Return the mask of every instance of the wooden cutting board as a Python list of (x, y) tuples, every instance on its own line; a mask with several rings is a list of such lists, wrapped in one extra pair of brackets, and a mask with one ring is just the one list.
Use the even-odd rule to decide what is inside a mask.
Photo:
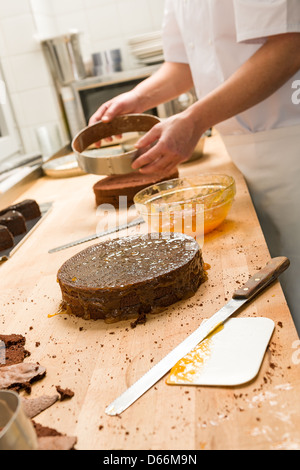
[[(244, 385), (226, 386), (168, 386), (163, 378), (119, 418), (106, 416), (104, 410), (118, 396), (181, 341), (229, 300), (236, 287), (269, 261), (270, 257), (244, 180), (230, 160), (217, 135), (207, 141), (203, 159), (180, 166), (181, 177), (203, 172), (225, 173), (235, 177), (237, 185), (237, 196), (229, 216), (224, 224), (206, 237), (203, 249), (204, 261), (210, 265), (208, 280), (191, 299), (177, 303), (159, 314), (150, 316), (145, 324), (132, 328), (129, 321), (111, 325), (101, 322), (89, 322), (63, 314), (58, 314), (61, 295), (55, 276), (63, 262), (90, 244), (50, 255), (47, 250), (94, 233), (103, 215), (97, 214), (92, 187), (99, 178), (90, 175), (61, 180), (42, 178), (26, 187), (19, 199), (34, 198), (40, 203), (54, 201), (53, 209), (45, 220), (9, 261), (0, 267), (0, 329), (3, 334), (19, 333), (26, 337), (26, 347), (32, 354), (26, 361), (37, 361), (47, 369), (47, 377), (33, 385), (32, 398), (46, 394), (53, 394), (57, 385), (74, 391), (74, 397), (70, 401), (56, 403), (36, 419), (39, 423), (78, 438), (77, 449), (195, 450), (209, 449), (300, 449), (299, 363), (297, 353), (299, 340), (278, 281), (239, 313), (241, 318), (265, 317), (274, 321), (275, 328), (258, 374), (254, 379)], [(130, 233), (137, 233), (138, 229), (134, 228)]]

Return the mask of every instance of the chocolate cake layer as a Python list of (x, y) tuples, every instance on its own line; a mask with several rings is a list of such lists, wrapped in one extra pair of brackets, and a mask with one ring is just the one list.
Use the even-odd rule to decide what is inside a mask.
[(65, 263), (58, 272), (58, 280), (62, 293), (63, 305), (74, 315), (92, 320), (104, 319), (112, 321), (116, 321), (154, 312), (195, 294), (199, 287), (206, 279), (201, 251), (198, 244), (194, 239), (183, 234), (156, 234), (138, 235), (108, 241), (91, 247), (79, 253)]
[(35, 200), (31, 200), (29, 199), (13, 205), (12, 205), (7, 208), (0, 211), (0, 217), (11, 211), (16, 211), (22, 214), (26, 221), (32, 220), (41, 216), (41, 213), (40, 208), (38, 204)]
[(14, 240), (13, 236), (7, 227), (3, 225), (0, 225), (0, 252), (8, 249), (13, 247), (14, 245)]
[(27, 231), (25, 219), (22, 214), (16, 211), (10, 211), (1, 216), (0, 217), (0, 225), (6, 226), (9, 230), (13, 236), (21, 235)]
[(0, 341), (4, 342), (5, 348), (5, 360), (2, 365), (0, 361), (0, 368), (5, 367), (16, 364), (22, 363), (26, 357), (30, 356), (30, 353), (25, 349), (25, 345), (26, 341), (25, 337), (17, 334), (5, 335), (0, 334)]
[(138, 172), (135, 172), (124, 175), (113, 175), (105, 178), (95, 184), (93, 189), (96, 197), (96, 205), (98, 206), (102, 204), (111, 204), (116, 208), (120, 208), (120, 197), (122, 196), (127, 198), (127, 206), (133, 205), (133, 198), (138, 192), (147, 187), (160, 182), (172, 179), (178, 178), (179, 174), (177, 169), (170, 173), (158, 175), (156, 174), (142, 174)]

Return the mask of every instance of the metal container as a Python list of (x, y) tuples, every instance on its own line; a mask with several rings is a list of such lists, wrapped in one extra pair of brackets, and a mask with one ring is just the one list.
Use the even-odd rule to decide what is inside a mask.
[(75, 32), (43, 40), (41, 43), (48, 63), (54, 78), (58, 81), (60, 85), (68, 85), (74, 81), (86, 78), (86, 72), (82, 57), (80, 43), (80, 33)]
[(113, 49), (115, 50), (110, 50), (104, 51), (104, 55), (105, 59), (106, 67), (108, 73), (113, 72), (118, 72), (122, 71), (122, 59), (121, 50), (119, 49)]
[(133, 172), (132, 163), (140, 154), (139, 150), (135, 149), (121, 153), (114, 153), (113, 148), (110, 154), (102, 154), (94, 148), (90, 147), (97, 142), (112, 136), (121, 135), (128, 133), (144, 133), (149, 131), (152, 127), (161, 121), (155, 116), (144, 114), (129, 114), (115, 117), (111, 122), (105, 123), (101, 121), (82, 130), (74, 139), (72, 143), (72, 148), (76, 156), (80, 168), (85, 172), (89, 174), (101, 175), (124, 174)]
[(94, 53), (92, 54), (93, 66), (93, 72), (95, 76), (117, 72), (121, 72), (123, 70), (122, 61), (122, 55), (120, 49), (115, 49), (111, 50), (107, 50), (102, 52)]
[(100, 52), (98, 53), (94, 53), (92, 54), (93, 68), (93, 75), (96, 76), (101, 76), (105, 71), (103, 56), (104, 55)]
[(59, 127), (55, 124), (49, 124), (44, 126), (41, 126), (35, 129), (35, 132), (41, 154), (42, 154), (43, 160), (45, 162), (63, 147), (63, 142), (59, 131)]
[(38, 444), (37, 437), (32, 423), (23, 410), (21, 400), (18, 394), (12, 391), (0, 391), (0, 450), (38, 450)]

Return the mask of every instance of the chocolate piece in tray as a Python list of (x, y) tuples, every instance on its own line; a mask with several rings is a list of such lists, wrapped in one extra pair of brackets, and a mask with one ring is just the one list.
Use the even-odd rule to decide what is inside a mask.
[(3, 225), (0, 225), (0, 252), (8, 249), (13, 248), (14, 244), (14, 240), (13, 236), (7, 227)]
[(0, 217), (11, 211), (16, 211), (22, 214), (25, 220), (27, 221), (35, 219), (41, 216), (41, 212), (40, 208), (38, 204), (35, 200), (28, 199), (18, 203), (10, 206), (0, 211)]
[(16, 211), (9, 211), (0, 217), (0, 225), (6, 226), (11, 233), (14, 237), (20, 235), (21, 235), (27, 232), (26, 222), (25, 219), (21, 213)]

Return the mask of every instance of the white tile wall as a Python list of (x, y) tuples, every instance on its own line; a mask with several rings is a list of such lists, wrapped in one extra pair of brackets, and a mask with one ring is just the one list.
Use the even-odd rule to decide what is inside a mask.
[(128, 39), (133, 36), (144, 33), (161, 29), (164, 5), (164, 0), (51, 0), (56, 20), (57, 30), (59, 34), (65, 33), (71, 29), (74, 28), (82, 32), (81, 41), (82, 52), (85, 60), (88, 61), (93, 52), (99, 52), (108, 49), (121, 48), (123, 60), (123, 68), (128, 69), (137, 66), (135, 58), (131, 54), (128, 47)]
[(39, 87), (39, 88), (19, 93), (20, 102), (23, 112), (24, 121), (20, 123), (22, 127), (27, 125), (32, 126), (38, 126), (42, 124), (40, 120), (41, 116), (45, 122), (51, 122), (57, 120), (57, 108), (53, 91), (51, 87)]
[(154, 31), (159, 30), (161, 29), (163, 16), (164, 8), (164, 4), (165, 4), (164, 0), (151, 0), (149, 3), (150, 12), (152, 21), (152, 27)]
[(34, 16), (37, 34), (36, 33), (37, 38), (42, 39), (43, 39), (55, 36), (58, 34), (56, 22), (54, 16), (42, 14), (37, 12)]
[(17, 15), (22, 15), (31, 13), (31, 7), (30, 0), (9, 0), (11, 1), (4, 0), (0, 0), (0, 4), (1, 18), (15, 17)]
[(139, 0), (137, 3), (136, 0), (116, 0), (116, 3), (118, 11), (118, 16), (121, 22), (121, 30), (123, 33), (124, 37), (130, 37), (130, 36), (146, 32), (150, 32), (153, 28), (152, 27), (152, 19), (150, 13), (150, 2), (147, 0)]
[[(53, 7), (54, 12), (57, 16), (58, 15), (65, 13), (69, 14), (68, 13), (76, 11), (85, 9), (85, 5), (84, 0), (51, 0)], [(102, 3), (101, 0), (97, 2), (98, 4)]]
[(0, 0), (0, 57), (17, 120), (23, 140), (26, 152), (30, 153), (39, 149), (35, 135), (35, 128), (43, 125), (56, 124), (60, 126), (63, 139), (65, 138), (61, 115), (56, 97), (53, 83), (37, 37), (47, 37), (65, 33), (72, 29), (76, 29), (82, 31), (81, 42), (83, 55), (87, 62), (90, 58), (92, 53), (108, 49), (121, 48), (123, 56), (123, 65), (125, 69), (136, 65), (135, 59), (131, 56), (128, 46), (128, 40), (131, 36), (157, 30), (161, 28), (164, 0), (9, 0)]
[(114, 37), (120, 34), (122, 23), (121, 19), (118, 13), (116, 2), (111, 2), (109, 3), (104, 3), (103, 5), (99, 6), (89, 9), (86, 13), (90, 36), (92, 41), (98, 41), (104, 39), (109, 39)]
[(12, 56), (10, 59), (11, 68), (15, 83), (15, 91), (19, 92), (39, 89), (40, 87), (51, 86), (52, 84), (51, 78), (49, 74), (47, 65), (41, 50), (35, 52)]
[(36, 29), (34, 19), (32, 14), (27, 14), (19, 15), (17, 16), (11, 16), (6, 18), (1, 15), (0, 25), (3, 35), (5, 47), (4, 53), (9, 56), (31, 52), (39, 49), (39, 45), (35, 39)]

